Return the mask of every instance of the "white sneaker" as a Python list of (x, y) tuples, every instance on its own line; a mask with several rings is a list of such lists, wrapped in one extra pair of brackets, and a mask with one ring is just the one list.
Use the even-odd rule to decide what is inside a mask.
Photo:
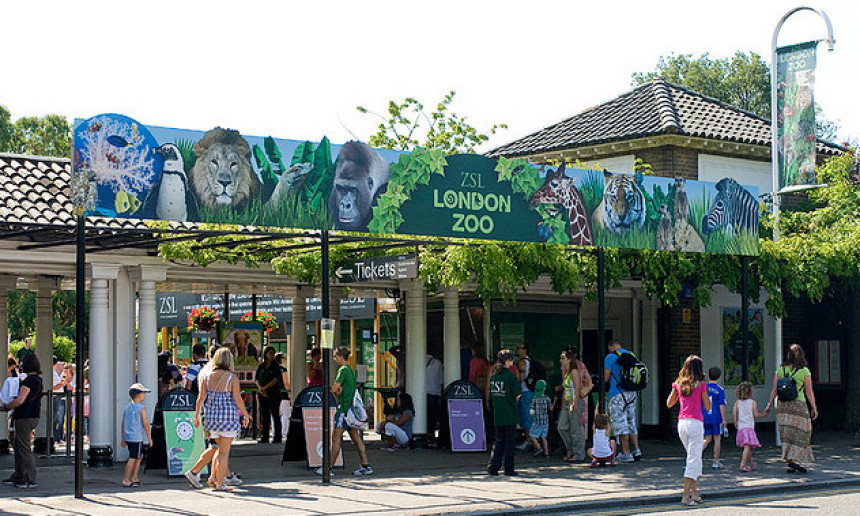
[(623, 463), (631, 463), (635, 462), (635, 460), (632, 454), (626, 454), (626, 455), (622, 453), (623, 454), (619, 454), (618, 458), (618, 462)]
[(712, 466), (713, 469), (722, 469), (723, 467), (723, 465), (720, 460), (714, 460)]
[(188, 482), (196, 489), (201, 489), (204, 487), (201, 483), (199, 474), (195, 474), (189, 469), (184, 475)]
[(518, 450), (524, 451), (522, 450), (527, 450), (530, 444), (531, 444), (529, 441), (525, 441), (519, 445), (518, 445), (514, 447)]
[(234, 473), (224, 479), (224, 485), (236, 487), (237, 486), (241, 486), (244, 482)]
[(365, 476), (370, 475), (374, 472), (373, 471), (372, 467), (368, 466), (361, 466), (353, 472), (354, 477), (355, 476)]
[[(315, 474), (321, 476), (323, 475), (323, 470), (322, 466), (315, 468), (314, 471)], [(332, 470), (329, 473), (330, 477), (334, 477), (335, 476)]]

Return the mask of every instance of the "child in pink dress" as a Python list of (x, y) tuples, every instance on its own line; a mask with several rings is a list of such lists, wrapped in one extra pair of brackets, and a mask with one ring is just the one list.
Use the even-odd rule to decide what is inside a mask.
[(752, 399), (752, 383), (743, 381), (739, 386), (737, 392), (737, 399), (733, 408), (733, 418), (736, 429), (736, 446), (743, 448), (740, 466), (740, 472), (748, 472), (757, 470), (757, 466), (752, 457), (752, 448), (760, 448), (761, 446), (755, 431), (755, 418), (760, 418), (766, 416), (768, 412), (758, 412), (756, 400)]

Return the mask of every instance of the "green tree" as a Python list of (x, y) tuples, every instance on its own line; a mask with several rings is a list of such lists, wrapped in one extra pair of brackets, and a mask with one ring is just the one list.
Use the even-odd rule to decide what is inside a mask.
[(414, 98), (408, 97), (401, 102), (389, 101), (387, 115), (371, 111), (361, 105), (356, 108), (359, 112), (371, 115), (381, 119), (376, 132), (368, 140), (369, 145), (381, 148), (408, 151), (420, 146), (431, 150), (440, 149), (446, 154), (474, 151), (475, 147), (485, 142), (500, 129), (507, 129), (507, 124), (494, 124), (487, 133), (479, 131), (469, 123), (466, 117), (461, 117), (450, 109), (456, 92), (451, 91), (438, 103), (433, 111), (428, 114), (423, 104)]
[(0, 105), (0, 150), (6, 151), (11, 148), (13, 129), (13, 125), (11, 119), (11, 114), (5, 106)]
[[(695, 59), (692, 54), (661, 56), (654, 71), (632, 73), (632, 85), (639, 85), (649, 82), (658, 77), (750, 112), (767, 119), (771, 117), (770, 80), (770, 68), (755, 51), (747, 53), (738, 51), (731, 57), (713, 59), (707, 52)], [(834, 140), (839, 126), (824, 116), (819, 106), (816, 104), (816, 129), (818, 137), (827, 140)]]
[(72, 131), (70, 125), (65, 117), (54, 114), (50, 114), (43, 117), (22, 117), (15, 121), (9, 150), (13, 153), (45, 156), (64, 157), (70, 157)]

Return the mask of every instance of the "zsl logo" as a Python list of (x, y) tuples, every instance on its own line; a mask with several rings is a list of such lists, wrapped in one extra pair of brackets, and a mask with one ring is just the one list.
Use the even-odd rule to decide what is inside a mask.
[(505, 395), (505, 381), (492, 381), (490, 386), (491, 388), (491, 394), (496, 395)]

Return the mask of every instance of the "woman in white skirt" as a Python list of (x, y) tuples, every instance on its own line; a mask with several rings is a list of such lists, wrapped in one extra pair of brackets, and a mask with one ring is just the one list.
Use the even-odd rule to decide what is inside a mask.
[(697, 480), (702, 472), (702, 456), (704, 435), (703, 410), (710, 411), (711, 404), (707, 391), (707, 384), (704, 380), (702, 359), (695, 355), (690, 355), (685, 361), (677, 379), (672, 385), (672, 390), (666, 402), (668, 409), (680, 401), (680, 410), (678, 418), (678, 434), (687, 453), (684, 477), (684, 489), (681, 504), (687, 506), (695, 506), (702, 502), (697, 489)]

